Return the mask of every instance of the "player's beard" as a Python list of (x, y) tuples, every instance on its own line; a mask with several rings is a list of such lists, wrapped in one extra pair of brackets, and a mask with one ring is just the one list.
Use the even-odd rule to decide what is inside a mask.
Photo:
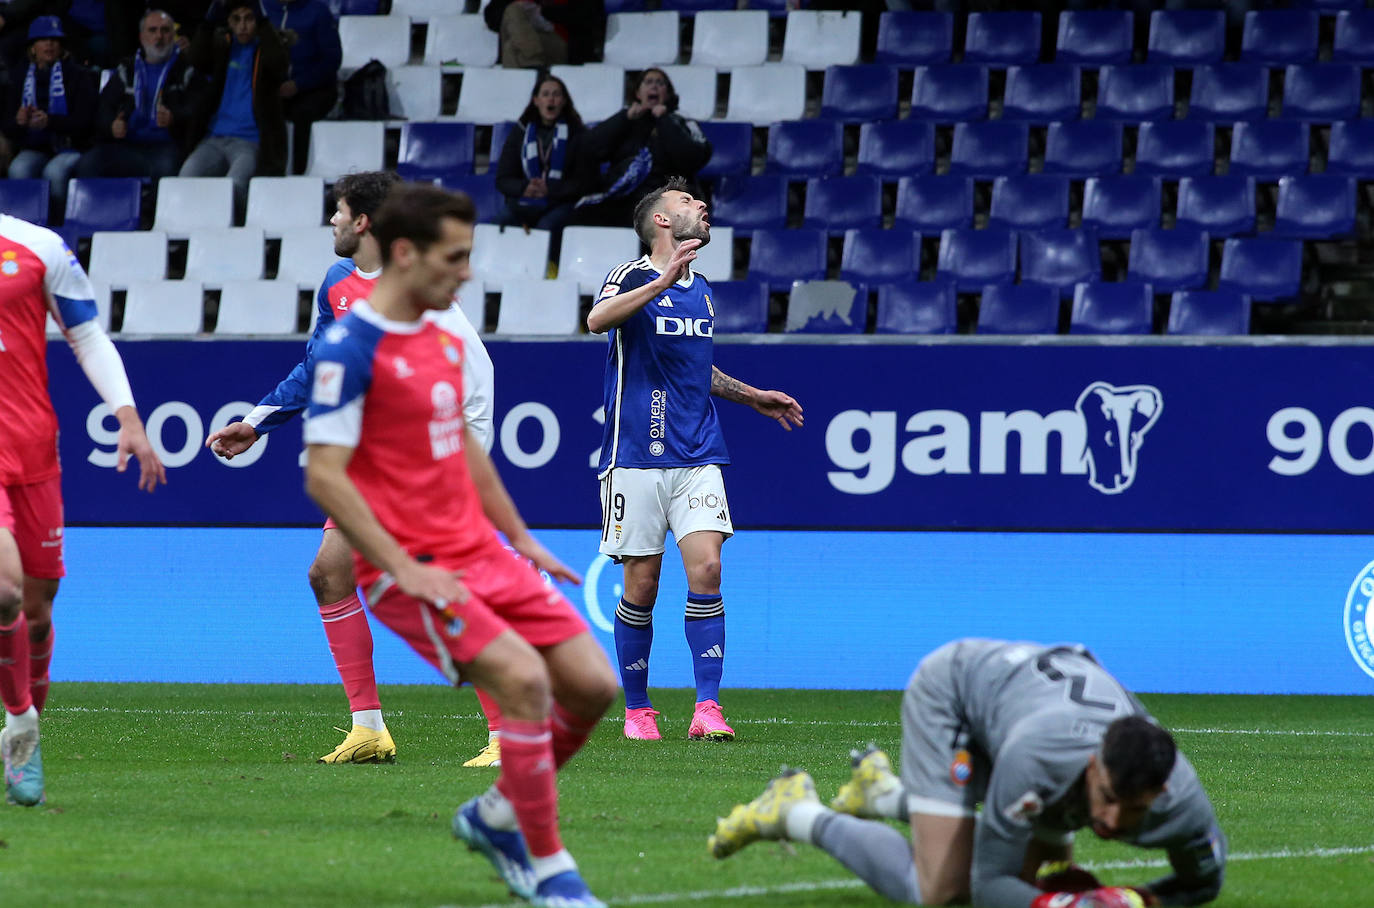
[(356, 253), (360, 245), (361, 239), (360, 235), (350, 230), (341, 237), (336, 234), (334, 241), (334, 254), (339, 257), (344, 258), (350, 258)]
[(674, 235), (675, 242), (680, 243), (689, 239), (699, 239), (702, 246), (708, 244), (710, 240), (709, 226), (701, 220), (697, 220), (687, 223), (675, 224)]

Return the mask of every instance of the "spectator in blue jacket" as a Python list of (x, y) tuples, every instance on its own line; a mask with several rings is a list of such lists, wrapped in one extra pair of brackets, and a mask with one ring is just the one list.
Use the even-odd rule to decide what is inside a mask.
[(341, 43), (336, 22), (323, 0), (261, 0), (262, 10), (290, 51), (289, 78), (279, 87), (285, 118), (293, 124), (294, 144), (292, 172), (305, 173), (311, 124), (326, 117), (336, 104), (338, 73), (342, 58)]

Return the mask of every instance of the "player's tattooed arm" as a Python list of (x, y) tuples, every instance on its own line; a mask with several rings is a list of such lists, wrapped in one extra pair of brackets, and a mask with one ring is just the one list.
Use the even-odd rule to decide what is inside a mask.
[(721, 398), (747, 404), (751, 399), (748, 393), (753, 389), (736, 379), (723, 373), (719, 368), (713, 365), (711, 382), (710, 393)]
[(804, 422), (802, 406), (788, 395), (780, 391), (758, 389), (727, 375), (713, 365), (710, 393), (721, 398), (741, 403), (749, 406), (761, 414), (778, 421), (783, 428), (790, 431), (793, 426), (801, 427)]

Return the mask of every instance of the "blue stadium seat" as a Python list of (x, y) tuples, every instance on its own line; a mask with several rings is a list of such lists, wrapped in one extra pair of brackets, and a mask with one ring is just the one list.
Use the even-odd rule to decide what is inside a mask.
[(1092, 229), (1053, 228), (1042, 230), (1021, 232), (1020, 239), (1021, 282), (1046, 284), (1056, 288), (1063, 298), (1073, 294), (1074, 285), (1084, 281), (1096, 281), (1101, 279), (1101, 267), (1097, 236)]
[(439, 184), (447, 189), (460, 191), (470, 196), (477, 210), (479, 223), (493, 223), (505, 212), (506, 206), (505, 199), (496, 188), (494, 171), (482, 175), (466, 174), (446, 174), (439, 177)]
[(1173, 70), (1171, 66), (1159, 64), (1118, 65), (1103, 66), (1099, 72), (1098, 97), (1095, 118), (1139, 122), (1150, 120), (1167, 120), (1173, 117)]
[(1135, 173), (1149, 174), (1174, 177), (1211, 174), (1214, 168), (1215, 127), (1211, 122), (1167, 120), (1141, 124), (1138, 134), (1135, 167)]
[(1355, 63), (1365, 66), (1374, 65), (1374, 10), (1364, 9), (1352, 9), (1337, 13), (1334, 38), (1331, 60), (1335, 62)]
[(1067, 177), (1047, 174), (1024, 174), (1000, 177), (994, 180), (988, 226), (1024, 230), (1067, 226), (1069, 210), (1069, 182)]
[(716, 11), (735, 10), (737, 6), (736, 0), (660, 0), (659, 9), (667, 11), (676, 11), (685, 15), (693, 15), (698, 12), (705, 11)]
[(1269, 85), (1268, 70), (1259, 64), (1247, 63), (1221, 63), (1201, 66), (1194, 68), (1188, 114), (1190, 119), (1232, 122), (1243, 120), (1263, 119), (1267, 116)]
[(1151, 284), (1157, 292), (1163, 293), (1204, 287), (1208, 277), (1209, 239), (1207, 232), (1182, 227), (1169, 230), (1154, 228), (1138, 229), (1132, 233), (1128, 262), (1127, 277), (1131, 280)]
[(1333, 173), (1357, 176), (1366, 179), (1374, 177), (1374, 120), (1363, 119), (1333, 123), (1330, 131), (1326, 173)]
[(1056, 334), (1058, 330), (1060, 299), (1054, 288), (1043, 284), (1020, 284), (999, 283), (986, 285), (982, 290), (976, 332), (980, 334)]
[(491, 125), (491, 136), (488, 148), (489, 160), (494, 167), (500, 156), (507, 135), (511, 129), (516, 128), (517, 123), (513, 121), (501, 121)]
[(1254, 232), (1256, 227), (1256, 204), (1255, 181), (1253, 177), (1234, 175), (1218, 176), (1186, 177), (1179, 181), (1176, 226), (1205, 231), (1212, 237), (1226, 237)]
[(377, 15), (379, 11), (379, 0), (328, 0), (328, 6), (336, 19), (343, 15)]
[(1027, 169), (1029, 133), (1027, 124), (998, 121), (957, 123), (954, 130), (949, 172), (952, 175), (964, 175), (987, 179), (1006, 174), (1026, 173)]
[(1276, 216), (1273, 232), (1274, 236), (1320, 239), (1333, 239), (1349, 237), (1354, 234), (1356, 209), (1356, 180), (1352, 177), (1330, 174), (1286, 176), (1280, 179)]
[(396, 172), (406, 180), (431, 182), (443, 176), (469, 174), (473, 172), (475, 127), (471, 124), (448, 122), (407, 122), (402, 126)]
[(783, 291), (789, 288), (794, 280), (823, 280), (826, 275), (826, 235), (823, 231), (808, 229), (761, 229), (754, 232), (750, 249), (747, 278), (763, 281), (773, 291)]
[(1249, 297), (1233, 291), (1195, 291), (1176, 291), (1172, 296), (1166, 333), (1190, 335), (1244, 335), (1249, 333), (1251, 313), (1251, 301)]
[(1074, 287), (1070, 321), (1070, 334), (1151, 334), (1153, 307), (1153, 290), (1151, 285), (1133, 282), (1110, 283), (1098, 282), (1083, 282)]
[(869, 291), (867, 287), (842, 281), (798, 281), (792, 283), (784, 329), (785, 333), (850, 334), (864, 333), (866, 327)]
[(1331, 63), (1307, 64), (1286, 67), (1281, 117), (1306, 121), (1330, 122), (1357, 118), (1360, 112), (1360, 68), (1353, 64)]
[(699, 121), (699, 125), (704, 135), (712, 143), (712, 154), (706, 165), (697, 173), (702, 178), (730, 175), (749, 175), (752, 167), (752, 124), (739, 122)]
[(875, 62), (907, 67), (930, 63), (946, 62), (951, 58), (953, 43), (953, 14), (949, 12), (907, 11), (886, 11), (879, 16)]
[(964, 55), (964, 62), (1003, 65), (1038, 62), (1040, 55), (1042, 25), (1040, 12), (973, 12), (967, 16)]
[(1081, 82), (1078, 66), (1065, 64), (1038, 64), (1023, 66), (1012, 66), (1007, 70), (1002, 113), (1002, 120), (1021, 120), (1044, 123), (1078, 119), (1081, 112)]
[(935, 232), (951, 228), (972, 226), (973, 220), (973, 183), (970, 178), (945, 175), (919, 175), (900, 179), (898, 186), (894, 226), (924, 232)]
[(909, 117), (946, 123), (986, 119), (988, 104), (988, 73), (986, 67), (963, 64), (932, 64), (919, 66), (914, 69), (912, 94)]
[(953, 283), (944, 279), (928, 282), (906, 282), (878, 287), (875, 334), (951, 334), (957, 331), (957, 299)]
[(1123, 160), (1123, 125), (1118, 122), (1089, 120), (1057, 123), (1050, 124), (1047, 133), (1045, 157), (1043, 167), (1044, 172), (1062, 174), (1079, 177), (1121, 172)]
[(803, 227), (820, 229), (835, 233), (855, 228), (880, 228), (882, 221), (882, 187), (880, 178), (870, 175), (822, 177), (807, 180), (803, 222)]
[(1313, 10), (1284, 9), (1246, 11), (1242, 33), (1241, 59), (1271, 65), (1309, 62), (1316, 59), (1319, 35), (1319, 14)]
[(1290, 300), (1298, 296), (1302, 277), (1302, 240), (1248, 237), (1228, 239), (1224, 241), (1218, 289), (1235, 291), (1251, 296), (1253, 300), (1262, 302)]
[(856, 174), (871, 174), (886, 178), (894, 178), (931, 172), (934, 168), (934, 125), (929, 122), (907, 119), (865, 123), (860, 127)]
[(899, 228), (887, 229), (854, 229), (845, 232), (839, 275), (841, 279), (876, 286), (900, 282), (911, 283), (918, 279), (921, 250), (921, 236), (915, 232)]
[[(772, 16), (785, 16), (789, 7), (789, 0), (750, 0), (747, 4), (747, 8), (753, 10), (763, 10), (768, 12)], [(805, 6), (809, 4), (801, 4), (801, 6)]]
[(1307, 172), (1309, 157), (1309, 128), (1305, 122), (1279, 120), (1262, 120), (1237, 123), (1232, 133), (1230, 173), (1274, 179), (1284, 175)]
[(1144, 227), (1157, 227), (1160, 221), (1161, 205), (1161, 186), (1159, 178), (1147, 175), (1132, 174), (1091, 177), (1085, 182), (1082, 215), (1082, 227), (1094, 229), (1101, 239), (1128, 239), (1133, 230)]
[(1016, 272), (1016, 236), (1014, 232), (995, 228), (980, 230), (961, 228), (942, 230), (937, 263), (937, 272), (952, 278), (960, 292), (976, 291), (986, 284), (1011, 282)]
[(141, 180), (137, 178), (77, 178), (70, 181), (66, 202), (64, 224), (57, 230), (73, 249), (79, 239), (88, 237), (98, 231), (125, 231), (138, 229), (140, 216)]
[(821, 120), (797, 120), (770, 123), (768, 134), (765, 172), (792, 178), (804, 178), (837, 175), (843, 171), (843, 124), (837, 121)]
[(604, 10), (607, 16), (616, 13), (641, 12), (647, 11), (647, 5), (646, 0), (605, 0), (604, 6)]
[(848, 122), (868, 122), (896, 118), (898, 102), (898, 83), (896, 66), (875, 64), (831, 66), (825, 70), (820, 117)]
[(1134, 38), (1134, 16), (1130, 10), (1065, 10), (1059, 14), (1058, 25), (1056, 60), (1060, 62), (1098, 65), (1127, 63), (1131, 60)]
[(746, 235), (753, 230), (781, 228), (785, 225), (787, 214), (787, 184), (785, 178), (773, 175), (721, 177), (711, 201), (711, 223), (734, 226), (737, 235)]
[(46, 226), (48, 221), (50, 189), (49, 182), (41, 177), (33, 179), (0, 179), (0, 211), (35, 224)]
[(1148, 61), (1178, 65), (1194, 65), (1221, 61), (1225, 50), (1225, 12), (1219, 9), (1162, 9), (1151, 12), (1147, 57)]
[(710, 283), (715, 313), (713, 328), (716, 334), (765, 333), (768, 327), (768, 288), (760, 281), (747, 279), (736, 281), (718, 281)]

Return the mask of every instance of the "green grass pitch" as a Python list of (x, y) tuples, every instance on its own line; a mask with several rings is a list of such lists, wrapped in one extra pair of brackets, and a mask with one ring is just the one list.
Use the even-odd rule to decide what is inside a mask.
[[(56, 906), (516, 906), (484, 860), (455, 843), (448, 833), (453, 808), (487, 786), (496, 772), (461, 767), (486, 739), (473, 694), (438, 686), (384, 687), (383, 700), (400, 755), (394, 766), (324, 766), (313, 762), (341, 737), (330, 726), (348, 721), (338, 687), (61, 683), (54, 686), (43, 728), (48, 803), (35, 809), (0, 806), (0, 895), (9, 904)], [(811, 691), (727, 691), (727, 715), (740, 736), (732, 745), (687, 742), (692, 694), (675, 689), (656, 693), (664, 742), (628, 742), (621, 737), (620, 705), (560, 778), (563, 835), (594, 891), (613, 905), (834, 906), (887, 905), (816, 848), (762, 842), (718, 863), (704, 847), (717, 815), (754, 796), (783, 762), (810, 770), (824, 799), (848, 776), (847, 750), (874, 741), (898, 756), (897, 692)], [(1364, 698), (1155, 696), (1144, 698), (1195, 764), (1231, 840), (1232, 860), (1219, 906), (1234, 908), (1365, 908), (1374, 881), (1374, 843), (1367, 796), (1374, 715)], [(1078, 857), (1111, 883), (1143, 881), (1159, 874), (1159, 854), (1100, 841), (1081, 833)]]

